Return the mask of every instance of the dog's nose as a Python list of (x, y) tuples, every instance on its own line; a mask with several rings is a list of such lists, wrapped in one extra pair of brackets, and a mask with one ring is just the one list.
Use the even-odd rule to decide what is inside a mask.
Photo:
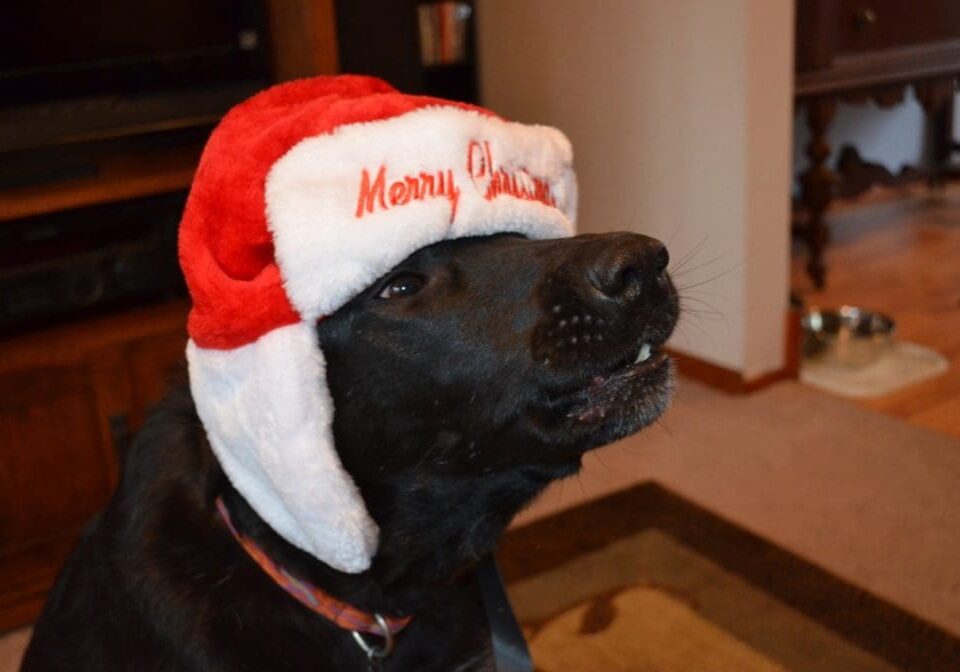
[(607, 241), (603, 246), (598, 248), (586, 271), (587, 277), (592, 286), (603, 295), (620, 303), (627, 304), (634, 302), (646, 293), (662, 293), (666, 280), (666, 269), (669, 262), (669, 255), (665, 246), (658, 240), (638, 234), (623, 234)]

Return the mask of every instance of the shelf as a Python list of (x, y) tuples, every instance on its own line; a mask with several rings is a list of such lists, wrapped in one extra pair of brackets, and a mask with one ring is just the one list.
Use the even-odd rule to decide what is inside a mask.
[(0, 339), (0, 374), (49, 367), (82, 361), (93, 352), (151, 336), (156, 333), (182, 331), (186, 339), (186, 319), (190, 304), (187, 299), (171, 299), (103, 316), (80, 318), (73, 322)]
[(199, 145), (169, 149), (137, 152), (104, 157), (99, 166), (99, 174), (95, 176), (0, 191), (0, 222), (92, 205), (166, 193), (189, 188), (201, 151)]

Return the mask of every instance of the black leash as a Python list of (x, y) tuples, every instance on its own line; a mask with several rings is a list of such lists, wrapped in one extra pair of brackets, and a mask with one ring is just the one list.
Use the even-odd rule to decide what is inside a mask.
[(509, 602), (495, 558), (492, 554), (479, 564), (476, 572), (486, 613), (490, 627), (494, 659), (496, 672), (533, 672), (533, 666), (526, 642)]
[[(534, 672), (533, 666), (526, 642), (508, 599), (500, 573), (492, 554), (478, 564), (476, 575), (490, 630), (492, 651), (496, 672)], [(393, 637), (386, 622), (379, 614), (374, 614), (381, 626), (384, 642), (381, 646), (371, 645), (361, 633), (353, 632), (354, 639), (360, 648), (366, 653), (368, 660), (368, 672), (379, 672), (382, 668), (383, 660), (389, 656), (393, 648)]]

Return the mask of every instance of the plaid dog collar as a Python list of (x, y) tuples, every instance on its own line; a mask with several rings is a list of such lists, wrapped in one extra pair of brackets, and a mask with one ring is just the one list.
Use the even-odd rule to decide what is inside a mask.
[[(376, 615), (359, 609), (332, 596), (311, 583), (293, 576), (269, 558), (264, 551), (250, 539), (237, 531), (233, 524), (228, 510), (222, 499), (218, 497), (215, 503), (220, 515), (230, 532), (249, 555), (272, 580), (303, 605), (342, 628), (354, 632), (361, 632), (381, 636), (385, 636), (384, 629)], [(404, 629), (412, 619), (412, 615), (404, 617), (380, 617), (392, 636)]]

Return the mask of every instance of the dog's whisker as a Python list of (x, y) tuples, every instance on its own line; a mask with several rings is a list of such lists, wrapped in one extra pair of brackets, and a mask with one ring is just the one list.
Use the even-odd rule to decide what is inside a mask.
[(604, 461), (601, 456), (601, 451), (597, 451), (593, 454), (596, 460), (603, 468), (608, 471), (613, 471)]
[(661, 427), (671, 440), (672, 441), (676, 439), (672, 430), (668, 424), (665, 417), (661, 416), (662, 417), (657, 418), (656, 423)]
[[(721, 252), (713, 257), (692, 267), (683, 267), (671, 269), (670, 272), (673, 277), (682, 277), (712, 265), (718, 262), (728, 258), (735, 252), (731, 250), (727, 250)], [(692, 255), (683, 261), (684, 265), (690, 262), (695, 255)]]
[[(743, 269), (748, 262), (756, 258), (761, 252), (760, 247), (752, 250), (741, 258), (739, 262), (735, 264), (731, 267), (723, 271), (693, 284), (680, 287), (676, 287), (678, 292), (687, 292), (687, 291), (715, 281), (732, 273)], [(723, 255), (729, 255), (729, 252)]]
[[(683, 229), (686, 221), (685, 219), (681, 219), (679, 225), (674, 228), (665, 244), (669, 249), (676, 238)], [(639, 230), (638, 228), (634, 228), (634, 230)]]
[(685, 293), (692, 289), (700, 287), (716, 281), (742, 269), (743, 263), (741, 262), (735, 266), (714, 275), (698, 281), (692, 284), (679, 286), (676, 288), (679, 293)]
[(684, 254), (680, 256), (676, 262), (672, 264), (672, 268), (668, 269), (671, 275), (676, 275), (681, 272), (686, 264), (688, 263), (700, 253), (708, 240), (708, 236), (704, 235), (701, 239), (694, 247)]
[(696, 320), (699, 324), (705, 328), (707, 321), (723, 324), (728, 329), (730, 326), (728, 315), (716, 310), (711, 307), (703, 308), (695, 308), (685, 307), (682, 312), (684, 316), (690, 318), (683, 322), (688, 322), (692, 319)]
[(709, 337), (709, 333), (703, 324), (699, 322), (694, 322), (687, 320), (689, 321), (681, 321), (677, 326), (676, 330), (677, 334), (686, 336), (690, 335), (687, 329), (688, 327), (698, 329), (700, 334), (705, 337)]
[(587, 497), (587, 492), (583, 482), (582, 473), (578, 472), (576, 476), (576, 480), (580, 488), (583, 498), (586, 499)]
[(720, 323), (729, 325), (725, 315), (711, 311), (685, 310), (684, 315), (687, 320), (694, 319), (703, 326), (707, 322)]
[[(704, 300), (694, 296), (684, 295), (680, 300), (681, 310), (682, 314), (704, 315), (714, 317), (724, 317), (724, 314), (711, 304)], [(692, 301), (698, 307), (692, 307), (689, 305)]]
[(687, 297), (696, 297), (702, 299), (700, 300), (710, 299), (718, 301), (724, 301), (727, 297), (720, 293), (714, 291), (710, 291), (709, 288), (695, 288), (684, 290), (680, 296), (681, 300)]

